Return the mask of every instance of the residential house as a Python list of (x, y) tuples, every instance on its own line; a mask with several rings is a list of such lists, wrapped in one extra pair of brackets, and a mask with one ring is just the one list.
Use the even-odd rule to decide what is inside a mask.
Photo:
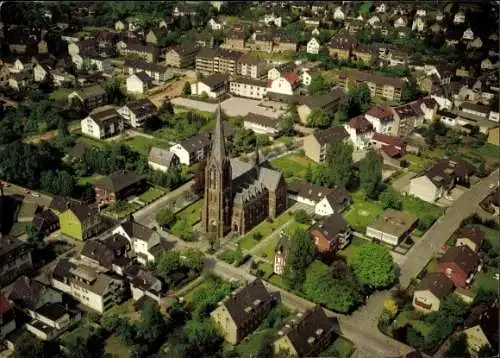
[(50, 77), (52, 78), (54, 87), (59, 87), (66, 86), (68, 87), (72, 86), (76, 83), (76, 79), (74, 75), (64, 72), (60, 70), (56, 69), (57, 70), (52, 70), (50, 73)]
[(467, 40), (472, 41), (474, 38), (474, 33), (471, 28), (467, 28), (463, 33), (462, 38), (462, 40)]
[(406, 82), (404, 79), (386, 76), (359, 70), (352, 70), (345, 73), (341, 73), (339, 76), (339, 85), (347, 92), (350, 85), (357, 85), (364, 82), (370, 90), (371, 97), (379, 97), (387, 99), (387, 100), (396, 102), (401, 100), (401, 95), (406, 86)]
[(165, 243), (158, 232), (154, 229), (149, 228), (137, 222), (131, 218), (126, 221), (113, 230), (113, 234), (118, 234), (124, 237), (129, 241), (132, 251), (137, 257), (138, 262), (145, 265), (149, 262), (153, 262), (167, 249)]
[(429, 28), (434, 34), (438, 34), (445, 30), (443, 28), (439, 23), (434, 23), (434, 24), (429, 27)]
[(145, 270), (142, 268), (137, 268), (137, 272), (133, 272), (129, 278), (130, 286), (132, 297), (136, 303), (146, 300), (151, 300), (159, 304), (161, 303), (161, 299), (165, 297), (163, 284), (161, 280), (156, 277), (149, 271)]
[(384, 155), (390, 158), (399, 157), (403, 156), (405, 153), (405, 141), (400, 137), (392, 136), (376, 132), (372, 135), (372, 144), (375, 150), (384, 156)]
[(165, 64), (172, 67), (179, 68), (183, 68), (192, 66), (195, 62), (196, 55), (199, 51), (199, 47), (194, 45), (186, 44), (182, 44), (174, 47), (166, 52), (165, 57)]
[(103, 229), (103, 223), (102, 218), (96, 205), (90, 205), (67, 201), (67, 208), (62, 210), (59, 215), (60, 229), (61, 235), (82, 241), (92, 237), (100, 233)]
[(9, 236), (0, 236), (0, 283), (3, 287), (21, 275), (31, 271), (33, 267), (30, 246), (23, 241), (17, 238)]
[(375, 7), (375, 12), (378, 13), (385, 13), (387, 11), (387, 7), (386, 3), (382, 2), (379, 2)]
[(386, 134), (392, 134), (393, 132), (394, 119), (394, 115), (390, 107), (384, 107), (376, 105), (369, 109), (365, 115), (366, 120), (368, 120), (372, 125), (374, 129), (377, 133)]
[(397, 17), (394, 22), (394, 28), (398, 28), (405, 27), (408, 25), (408, 18), (407, 20), (406, 16), (402, 15)]
[(26, 57), (20, 57), (15, 60), (11, 70), (12, 73), (16, 73), (25, 72), (33, 70), (34, 65), (30, 58)]
[(282, 20), (281, 16), (277, 16), (273, 13), (269, 14), (266, 14), (262, 20), (260, 21), (268, 25), (273, 25), (279, 28), (282, 26)]
[(220, 46), (226, 49), (239, 50), (241, 50), (240, 51), (245, 49), (245, 33), (242, 31), (233, 31), (226, 37), (222, 46)]
[(115, 30), (120, 32), (128, 30), (128, 23), (124, 20), (119, 20), (115, 22), (114, 26)]
[(416, 310), (425, 314), (438, 311), (442, 300), (453, 292), (454, 288), (453, 282), (445, 275), (439, 272), (435, 272), (433, 273), (427, 273), (414, 290), (412, 304)]
[(125, 105), (117, 109), (117, 111), (127, 124), (134, 128), (143, 126), (144, 122), (155, 115), (156, 115), (157, 109), (155, 105), (147, 98), (144, 98), (126, 103)]
[(225, 74), (221, 74), (215, 73), (201, 79), (196, 82), (191, 84), (191, 94), (197, 96), (202, 96), (206, 95), (207, 97), (216, 99), (222, 96), (228, 92), (229, 86), (228, 76)]
[(49, 235), (53, 232), (59, 229), (59, 218), (52, 211), (47, 209), (43, 209), (36, 213), (35, 214), (32, 220), (32, 226), (38, 230), (43, 237), (45, 237)]
[(332, 320), (327, 317), (321, 306), (317, 305), (314, 309), (310, 309), (303, 313), (298, 313), (295, 319), (289, 324), (285, 325), (278, 333), (278, 337), (273, 344), (273, 351), (277, 354), (282, 351), (289, 357), (307, 357), (316, 356), (330, 345), (334, 337), (334, 325)]
[(207, 26), (213, 31), (217, 31), (222, 30), (225, 24), (224, 19), (223, 19), (220, 17), (216, 18), (212, 18), (208, 21)]
[(489, 116), (490, 109), (488, 106), (474, 103), (466, 102), (464, 102), (460, 104), (459, 109), (464, 115), (469, 115), (471, 119), (475, 119), (475, 117), (477, 117), (483, 119), (487, 119)]
[(27, 72), (21, 72), (19, 73), (12, 73), (9, 78), (8, 83), (11, 88), (17, 91), (20, 91), (24, 89), (28, 86), (32, 79), (33, 78), (31, 74)]
[(356, 46), (358, 42), (356, 37), (354, 35), (342, 33), (336, 34), (336, 36), (332, 38), (328, 44), (329, 55), (340, 60), (347, 60), (350, 58), (352, 49)]
[(326, 158), (326, 154), (328, 149), (328, 145), (336, 141), (343, 141), (348, 138), (348, 134), (343, 126), (335, 126), (324, 130), (318, 129), (313, 133), (304, 138), (303, 144), (303, 148), (306, 156), (314, 161), (318, 163), (324, 163)]
[(381, 20), (379, 16), (377, 15), (373, 15), (367, 20), (368, 26), (369, 24), (372, 28), (376, 29), (381, 27)]
[(180, 163), (189, 166), (201, 161), (205, 158), (208, 153), (209, 148), (211, 144), (210, 140), (208, 136), (202, 133), (198, 134), (183, 140), (180, 142), (172, 146), (169, 150), (178, 156)]
[(335, 253), (349, 244), (351, 236), (351, 230), (348, 224), (340, 214), (336, 213), (325, 217), (321, 220), (317, 222), (312, 226), (311, 231), (315, 244), (319, 252), (323, 254), (330, 254)]
[(252, 58), (248, 56), (242, 56), (238, 63), (238, 74), (244, 77), (248, 77), (254, 79), (258, 79), (263, 80), (267, 79), (267, 67), (266, 62), (260, 59)]
[(498, 319), (499, 315), (498, 298), (491, 302), (484, 302), (473, 308), (469, 316), (464, 323), (464, 329), (463, 333), (466, 335), (467, 348), (471, 356), (478, 356), (479, 352), (486, 346), (491, 347), (494, 351), (498, 345), (498, 338), (499, 326)]
[(250, 49), (258, 51), (262, 51), (270, 53), (273, 51), (274, 41), (274, 37), (272, 33), (258, 31), (251, 36), (252, 41), (248, 41), (246, 44)]
[(410, 180), (409, 195), (413, 195), (427, 202), (433, 203), (443, 196), (446, 197), (449, 192), (454, 188), (456, 184), (465, 185), (469, 185), (470, 176), (475, 172), (475, 167), (467, 162), (457, 158), (443, 159), (427, 170), (425, 173)]
[(159, 55), (157, 46), (151, 45), (152, 44), (144, 45), (140, 43), (129, 41), (119, 41), (116, 46), (116, 49), (120, 56), (130, 56), (137, 57), (143, 60), (148, 63), (156, 63)]
[(146, 37), (146, 43), (158, 46), (161, 44), (163, 39), (166, 35), (166, 31), (163, 30), (165, 29), (157, 28), (151, 28), (147, 34)]
[(104, 271), (91, 267), (82, 264), (66, 258), (59, 260), (52, 272), (51, 281), (53, 287), (71, 296), (77, 300), (82, 304), (101, 314), (116, 304), (123, 302), (127, 296), (127, 287), (123, 279), (113, 275), (108, 274)]
[(401, 242), (416, 228), (418, 217), (411, 213), (403, 211), (399, 211), (391, 209), (388, 209), (375, 220), (366, 227), (366, 236), (376, 240), (378, 240), (391, 245), (396, 246)]
[(481, 261), (478, 255), (467, 246), (456, 246), (448, 249), (446, 253), (438, 260), (438, 271), (448, 277), (453, 282), (456, 287), (467, 287), (472, 281), (476, 273), (481, 270)]
[(265, 134), (271, 136), (269, 137), (274, 137), (278, 135), (279, 131), (279, 119), (265, 116), (254, 113), (248, 113), (243, 119), (243, 125), (245, 129), (251, 129), (254, 133), (259, 134)]
[(8, 335), (12, 332), (16, 330), (16, 326), (15, 313), (13, 308), (7, 298), (2, 294), (0, 294), (0, 340), (3, 340)]
[(374, 131), (372, 124), (362, 115), (358, 116), (353, 118), (344, 124), (344, 128), (347, 133), (352, 144), (355, 150), (363, 150), (369, 148), (371, 145), (371, 141)]
[(125, 273), (134, 263), (134, 258), (131, 254), (131, 247), (129, 241), (124, 237), (118, 234), (114, 234), (101, 241), (102, 240), (87, 240), (80, 251), (78, 259), (80, 263), (100, 270), (114, 272), (123, 277)]
[(267, 291), (261, 280), (257, 279), (242, 288), (236, 290), (232, 292), (223, 300), (219, 302), (218, 306), (210, 315), (215, 321), (226, 341), (232, 344), (236, 344), (256, 329), (271, 310), (272, 297)]
[(173, 74), (172, 70), (161, 64), (157, 63), (150, 63), (138, 61), (131, 61), (127, 60), (124, 65), (124, 72), (130, 74), (134, 74), (140, 72), (144, 72), (153, 80), (157, 82), (165, 82), (173, 78)]
[(313, 37), (308, 41), (307, 45), (306, 52), (310, 54), (317, 54), (319, 53), (320, 45), (319, 41), (314, 37)]
[(220, 49), (203, 48), (196, 54), (195, 65), (196, 71), (206, 74), (218, 73), (226, 73), (230, 75), (236, 75), (238, 70), (238, 63), (243, 54), (242, 52)]
[(372, 46), (363, 44), (359, 44), (352, 49), (351, 58), (356, 61), (361, 61), (367, 64), (369, 64), (372, 60), (374, 56), (374, 50)]
[(21, 276), (14, 282), (9, 298), (17, 309), (25, 314), (28, 318), (25, 328), (30, 332), (42, 340), (52, 340), (56, 338), (81, 320), (81, 311), (77, 309), (69, 309), (67, 304), (63, 303), (63, 298), (61, 293), (36, 280), (32, 280), (25, 276)]
[(174, 20), (171, 16), (167, 16), (158, 23), (158, 27), (161, 28), (167, 29), (172, 25)]
[(152, 87), (152, 81), (150, 77), (144, 72), (138, 72), (127, 77), (126, 83), (127, 93), (135, 93), (142, 94)]
[(496, 127), (491, 129), (488, 131), (488, 143), (492, 144), (496, 146), (500, 146), (500, 127)]
[(392, 108), (394, 117), (394, 122), (392, 134), (398, 136), (407, 136), (417, 127), (422, 125), (424, 121), (424, 114), (416, 103), (410, 103)]
[(268, 88), (268, 81), (262, 80), (240, 77), (234, 79), (230, 81), (229, 88), (231, 94), (238, 96), (249, 98), (258, 99), (262, 99), (266, 96)]
[(122, 132), (124, 128), (123, 118), (119, 114), (114, 106), (107, 105), (95, 109), (85, 118), (81, 122), (81, 130), (83, 134), (99, 139), (107, 138), (118, 134)]
[(462, 228), (457, 232), (456, 237), (456, 246), (466, 246), (470, 248), (474, 252), (479, 252), (481, 245), (485, 238), (485, 234), (477, 225), (472, 227), (466, 227)]
[(333, 16), (334, 20), (339, 21), (343, 21), (345, 18), (346, 17), (344, 12), (342, 8), (339, 6), (334, 9), (334, 11)]
[(273, 39), (273, 52), (280, 52), (278, 53), (287, 52), (296, 52), (298, 47), (298, 43), (296, 39), (283, 34), (279, 34), (281, 35), (275, 35)]
[(96, 201), (99, 203), (107, 203), (109, 202), (113, 203), (117, 201), (125, 199), (129, 196), (133, 195), (143, 190), (144, 178), (133, 171), (121, 170), (113, 173), (97, 181), (93, 185), (96, 195)]
[(97, 44), (96, 40), (92, 38), (92, 39), (81, 40), (77, 42), (72, 42), (68, 43), (68, 54), (72, 57), (79, 54), (89, 54), (96, 53), (97, 51)]
[(167, 149), (156, 147), (152, 147), (149, 153), (148, 158), (148, 165), (151, 169), (155, 170), (159, 170), (163, 172), (168, 172), (169, 169), (179, 166), (179, 158), (175, 154), (171, 152)]
[(49, 80), (51, 73), (51, 68), (47, 66), (39, 64), (36, 64), (33, 70), (34, 80), (36, 82), (43, 82), (47, 80)]
[(106, 104), (107, 98), (106, 91), (99, 85), (93, 85), (85, 87), (73, 92), (68, 95), (68, 101), (70, 104), (77, 103), (81, 106), (87, 110), (91, 110), (98, 107)]
[(310, 206), (314, 206), (314, 213), (319, 216), (328, 216), (333, 214), (340, 213), (346, 209), (351, 204), (351, 198), (345, 189), (340, 187), (332, 188), (326, 188), (313, 185), (305, 181), (294, 181), (288, 184), (288, 191), (290, 198), (299, 202)]
[(275, 80), (285, 75), (283, 74), (290, 72), (294, 72), (296, 69), (296, 65), (292, 62), (288, 62), (275, 66), (274, 66), (268, 70), (267, 75), (267, 79), (270, 80)]
[(414, 31), (423, 32), (425, 28), (425, 21), (423, 17), (419, 16), (415, 16), (413, 20), (411, 29)]
[(293, 72), (288, 72), (283, 75), (283, 77), (280, 77), (274, 80), (269, 81), (268, 86), (268, 94), (272, 93), (273, 94), (289, 96), (294, 96), (295, 90), (299, 87), (300, 83), (300, 78), (297, 73)]

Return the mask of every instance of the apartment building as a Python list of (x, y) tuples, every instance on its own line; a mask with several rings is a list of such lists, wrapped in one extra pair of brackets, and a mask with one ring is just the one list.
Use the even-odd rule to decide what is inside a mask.
[(349, 86), (358, 85), (363, 83), (367, 85), (370, 91), (371, 97), (379, 97), (396, 102), (400, 101), (402, 93), (406, 85), (406, 81), (400, 78), (391, 77), (377, 74), (366, 71), (353, 70), (339, 74), (339, 84), (347, 93)]
[(248, 56), (244, 55), (240, 59), (238, 63), (238, 74), (244, 77), (248, 77), (253, 79), (257, 79), (264, 80), (267, 78), (267, 66), (265, 61), (260, 59), (252, 58)]
[(194, 65), (196, 56), (199, 50), (198, 46), (187, 44), (182, 44), (175, 47), (166, 52), (165, 59), (165, 64), (172, 67), (179, 68), (183, 68), (188, 67)]
[(129, 42), (121, 41), (117, 43), (117, 52), (122, 56), (132, 56), (140, 58), (149, 63), (153, 63), (157, 62), (158, 56), (158, 47), (149, 44), (147, 45), (143, 45), (139, 43), (133, 42)]
[(29, 246), (23, 241), (13, 237), (7, 236), (1, 237), (0, 233), (0, 283), (2, 286), (10, 282), (19, 276), (32, 269), (32, 260)]
[(245, 78), (240, 77), (230, 81), (230, 93), (238, 96), (256, 99), (262, 99), (267, 93), (267, 81)]
[(220, 49), (203, 48), (196, 56), (195, 65), (196, 71), (206, 74), (217, 73), (226, 73), (232, 75), (236, 75), (238, 71), (238, 63), (243, 54), (242, 52)]

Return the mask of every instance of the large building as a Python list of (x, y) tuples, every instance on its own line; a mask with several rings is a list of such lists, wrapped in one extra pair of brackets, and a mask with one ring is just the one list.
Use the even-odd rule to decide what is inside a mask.
[(243, 54), (242, 52), (220, 49), (216, 49), (204, 48), (196, 54), (195, 65), (196, 71), (206, 74), (217, 73), (227, 73), (231, 75), (236, 75), (238, 71), (238, 63)]
[(217, 110), (216, 128), (213, 137), (211, 152), (208, 159), (205, 171), (205, 196), (202, 220), (202, 226), (205, 233), (214, 233), (217, 237), (221, 237), (232, 231), (237, 234), (244, 234), (256, 225), (269, 217), (274, 218), (287, 208), (287, 186), (282, 174), (278, 171), (271, 169), (267, 163), (260, 163), (257, 155), (254, 165), (235, 159), (231, 159), (226, 155), (220, 105)]

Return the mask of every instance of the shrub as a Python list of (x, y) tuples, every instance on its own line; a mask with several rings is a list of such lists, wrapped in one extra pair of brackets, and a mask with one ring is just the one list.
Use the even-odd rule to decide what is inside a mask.
[(303, 224), (309, 224), (311, 223), (311, 219), (310, 217), (304, 209), (299, 209), (301, 210), (297, 210), (294, 214), (294, 217), (297, 222)]
[(262, 235), (258, 230), (256, 233), (255, 231), (252, 235), (252, 238), (257, 241), (260, 241), (261, 240), (263, 236)]

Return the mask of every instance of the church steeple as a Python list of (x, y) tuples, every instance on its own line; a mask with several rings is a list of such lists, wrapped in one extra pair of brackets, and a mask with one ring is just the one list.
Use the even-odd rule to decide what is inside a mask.
[(221, 115), (221, 107), (219, 103), (216, 112), (216, 124), (215, 129), (213, 135), (211, 155), (211, 159), (216, 161), (221, 164), (226, 158), (223, 129)]

